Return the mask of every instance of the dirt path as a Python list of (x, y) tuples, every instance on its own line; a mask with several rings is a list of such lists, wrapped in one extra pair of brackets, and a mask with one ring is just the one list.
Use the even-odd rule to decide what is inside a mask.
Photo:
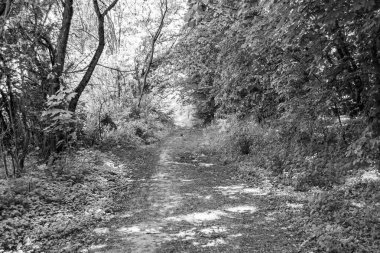
[(110, 223), (100, 224), (94, 231), (98, 237), (98, 243), (90, 248), (87, 252), (240, 252), (294, 252), (297, 243), (297, 239), (292, 232), (288, 214), (296, 213), (298, 205), (294, 197), (281, 194), (265, 184), (249, 185), (230, 179), (235, 171), (230, 167), (221, 165), (217, 158), (201, 153), (202, 135), (200, 131), (192, 130), (183, 130), (177, 132), (168, 138), (158, 150), (156, 163), (147, 175), (133, 180), (134, 187), (127, 200), (125, 208)]

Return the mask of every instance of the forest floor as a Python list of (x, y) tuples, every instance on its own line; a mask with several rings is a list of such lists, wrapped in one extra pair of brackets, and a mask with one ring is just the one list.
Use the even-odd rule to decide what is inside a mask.
[[(138, 168), (130, 173), (125, 192), (120, 192), (113, 204), (119, 206), (110, 219), (100, 221), (92, 231), (92, 245), (84, 249), (80, 247), (80, 252), (242, 252), (296, 252), (300, 243), (296, 225), (292, 221), (292, 217), (298, 214), (305, 200), (305, 196), (274, 187), (267, 178), (260, 176), (256, 180), (248, 182), (236, 179), (236, 167), (231, 164), (224, 164), (219, 156), (207, 152), (202, 136), (202, 130), (177, 130), (159, 145), (147, 147), (145, 151), (145, 169)], [(120, 159), (128, 161), (130, 153), (115, 146), (108, 149)]]
[(278, 187), (268, 171), (232, 161), (228, 162), (220, 153), (211, 152), (203, 129), (177, 129), (159, 142), (149, 145), (133, 146), (121, 140), (116, 143), (107, 142), (97, 147), (81, 149), (61, 160), (52, 168), (43, 164), (32, 166), (26, 175), (21, 178), (0, 181), (0, 253), (69, 252), (95, 253), (99, 252), (166, 252), (297, 252), (302, 243), (299, 220), (303, 207), (307, 203), (310, 193), (293, 191), (291, 187)]
[(241, 157), (235, 159), (225, 156), (210, 143), (210, 132), (206, 129), (177, 129), (158, 142), (148, 145), (134, 145), (121, 138), (106, 141), (95, 147), (83, 147), (64, 155), (51, 167), (44, 164), (32, 164), (28, 166), (28, 172), (20, 178), (0, 179), (0, 253), (53, 253), (151, 252), (267, 252), (379, 252), (379, 199), (380, 175), (371, 171), (358, 171), (356, 176), (347, 178), (345, 184), (326, 191), (314, 187), (307, 191), (295, 191), (293, 186), (286, 186), (269, 170), (255, 166)]

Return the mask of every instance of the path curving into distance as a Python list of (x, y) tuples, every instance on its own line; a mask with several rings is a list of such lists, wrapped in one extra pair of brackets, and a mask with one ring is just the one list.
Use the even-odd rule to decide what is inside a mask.
[(137, 253), (160, 252), (277, 252), (294, 252), (297, 244), (297, 238), (292, 232), (288, 214), (296, 212), (300, 206), (293, 197), (275, 191), (270, 184), (262, 184), (254, 185), (240, 182), (231, 178), (235, 170), (227, 165), (221, 165), (217, 158), (202, 152), (203, 139), (201, 130), (181, 130), (170, 136), (159, 148), (158, 157), (153, 165), (151, 177), (143, 178), (134, 178), (134, 189), (126, 202), (126, 208), (115, 216), (113, 220), (95, 229), (94, 233), (100, 238), (99, 243), (93, 245), (85, 252), (128, 252)]

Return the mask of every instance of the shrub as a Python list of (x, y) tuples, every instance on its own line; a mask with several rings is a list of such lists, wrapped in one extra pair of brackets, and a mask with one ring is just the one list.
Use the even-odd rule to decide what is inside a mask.
[(303, 248), (310, 249), (314, 252), (336, 252), (340, 253), (349, 252), (380, 252), (380, 236), (378, 232), (380, 229), (380, 183), (378, 182), (364, 182), (348, 187), (323, 193), (314, 198), (304, 211), (303, 222), (306, 229), (306, 234), (308, 238), (303, 245)]
[[(315, 121), (315, 126), (306, 128), (310, 124), (302, 123), (294, 123), (282, 124), (272, 128), (268, 127), (266, 128), (249, 119), (241, 120), (232, 117), (225, 120), (220, 120), (205, 130), (205, 138), (208, 145), (216, 152), (222, 152), (226, 158), (231, 160), (242, 159), (249, 160), (253, 167), (260, 167), (272, 172), (273, 175), (278, 177), (283, 184), (294, 186), (296, 190), (305, 191), (313, 187), (318, 187), (326, 189), (331, 189), (334, 185), (341, 184), (345, 175), (352, 172), (353, 168), (353, 159), (346, 156), (346, 152), (347, 144), (344, 144), (341, 126), (337, 125), (332, 121), (327, 119)], [(357, 136), (358, 127), (354, 120), (353, 123), (348, 122), (344, 127), (345, 130), (349, 129), (350, 133), (345, 133), (346, 136)]]

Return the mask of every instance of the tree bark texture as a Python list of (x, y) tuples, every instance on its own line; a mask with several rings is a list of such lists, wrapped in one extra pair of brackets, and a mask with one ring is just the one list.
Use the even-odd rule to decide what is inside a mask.
[(64, 68), (68, 42), (70, 31), (72, 19), (74, 13), (73, 6), (73, 0), (65, 0), (64, 4), (64, 8), (61, 28), (60, 29), (56, 47), (54, 60), (55, 60), (53, 68), (53, 76), (49, 92), (49, 95), (54, 95), (60, 89), (61, 83), (61, 79)]

